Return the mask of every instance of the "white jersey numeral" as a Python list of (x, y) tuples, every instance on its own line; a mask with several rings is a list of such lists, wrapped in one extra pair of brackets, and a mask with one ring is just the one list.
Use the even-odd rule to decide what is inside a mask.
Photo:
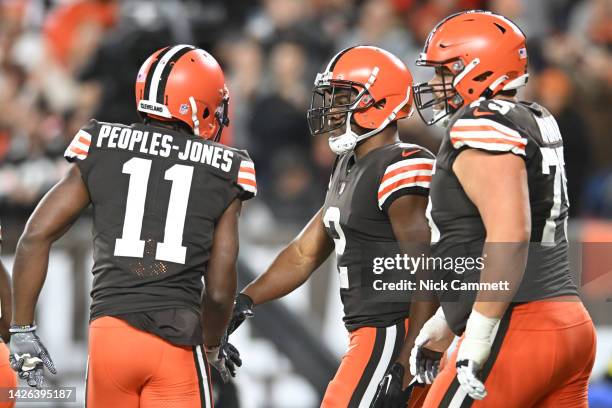
[(487, 107), (491, 110), (496, 111), (503, 115), (506, 115), (513, 107), (514, 109), (515, 104), (509, 101), (501, 100), (493, 100), (488, 103)]
[[(323, 218), (324, 225), (331, 230), (335, 245), (335, 251), (338, 256), (343, 255), (346, 248), (346, 240), (344, 232), (341, 227), (340, 222), (340, 211), (338, 207), (329, 207), (325, 212)], [(349, 289), (349, 279), (348, 268), (343, 266), (338, 267), (340, 284), (340, 288), (345, 289)]]
[(486, 101), (482, 100), (476, 100), (470, 104), (470, 108), (473, 108), (479, 106), (483, 103), (487, 102), (487, 108), (490, 110), (496, 111), (505, 116), (512, 108), (514, 108), (515, 104), (509, 101), (502, 100), (496, 99), (498, 100), (490, 100)]
[(175, 164), (165, 172), (165, 180), (172, 181), (172, 185), (169, 202), (163, 242), (157, 244), (156, 253), (156, 259), (183, 264), (185, 263), (186, 253), (187, 248), (182, 245), (184, 227), (190, 190), (193, 174), (193, 167), (179, 164)]
[(431, 236), (430, 240), (432, 244), (437, 243), (440, 239), (440, 233), (439, 229), (435, 223), (431, 214), (432, 208), (432, 202), (431, 195), (428, 199), (428, 204), (426, 210), (426, 216), (431, 232)]
[[(555, 148), (547, 147), (540, 148), (542, 159), (542, 173), (546, 175), (551, 175), (551, 167), (554, 167), (553, 204), (551, 208), (549, 216), (546, 220), (542, 235), (541, 242), (544, 245), (554, 245), (557, 225), (557, 220), (561, 213), (562, 200), (565, 198), (565, 202), (569, 204), (567, 189), (567, 181), (564, 166), (564, 154), (563, 147), (560, 146)], [(554, 117), (550, 116), (545, 118), (536, 118), (544, 142), (551, 143), (562, 141), (559, 129)], [(567, 217), (565, 217), (564, 224), (564, 231), (565, 237), (567, 240)]]
[(340, 225), (340, 211), (338, 207), (329, 207), (325, 213), (323, 219), (324, 225), (335, 232), (334, 236), (335, 248), (336, 255), (340, 255), (344, 254), (346, 243), (345, 235)]
[[(151, 160), (139, 158), (132, 158), (123, 165), (122, 172), (130, 175), (122, 237), (116, 239), (114, 254), (116, 256), (135, 257), (142, 258), (144, 253), (145, 241), (140, 239), (142, 228), (147, 188), (151, 167)], [(193, 167), (176, 164), (165, 171), (165, 180), (172, 181), (163, 241), (157, 244), (156, 251), (156, 259), (158, 260), (184, 264), (186, 257), (186, 247), (182, 245), (184, 227), (190, 190), (193, 174)]]
[(115, 256), (142, 257), (144, 253), (145, 241), (140, 239), (144, 214), (144, 210), (149, 176), (152, 162), (150, 160), (138, 158), (133, 158), (124, 163), (122, 169), (122, 173), (130, 175), (122, 237), (116, 239), (114, 254)]

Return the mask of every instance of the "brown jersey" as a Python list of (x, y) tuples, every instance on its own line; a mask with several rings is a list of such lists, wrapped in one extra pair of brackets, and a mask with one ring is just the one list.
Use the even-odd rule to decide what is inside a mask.
[[(247, 153), (171, 129), (142, 124), (125, 125), (104, 123), (93, 120), (79, 131), (66, 151), (65, 157), (79, 167), (93, 204), (94, 278), (92, 291), (91, 319), (103, 316), (122, 316), (142, 329), (155, 332), (157, 327), (173, 320), (179, 325), (171, 331), (180, 335), (169, 337), (170, 341), (195, 342), (201, 337), (194, 325), (199, 323), (202, 282), (210, 256), (215, 223), (234, 199), (249, 199), (255, 195), (256, 187), (254, 166)], [(134, 313), (153, 313), (146, 316), (133, 316)], [(171, 316), (159, 322), (155, 316)], [(174, 310), (180, 310), (181, 318), (176, 318)], [(187, 340), (181, 334), (191, 330), (195, 333), (186, 334)]]
[(329, 235), (334, 239), (340, 280), (340, 293), (344, 308), (344, 322), (349, 331), (364, 327), (386, 327), (397, 324), (408, 316), (410, 293), (403, 293), (403, 301), (381, 300), (383, 293), (378, 299), (366, 298), (370, 283), (367, 278), (372, 276), (371, 257), (395, 257), (400, 251), (387, 211), (395, 199), (408, 194), (428, 196), (434, 157), (428, 150), (416, 145), (396, 143), (373, 150), (357, 161), (352, 152), (338, 158), (331, 177), (323, 211), (324, 224)]
[[(491, 154), (510, 153), (521, 157), (525, 162), (527, 172), (531, 215), (531, 241), (527, 267), (520, 286), (515, 296), (515, 301), (524, 302), (564, 295), (576, 295), (577, 290), (570, 276), (566, 230), (569, 206), (564, 167), (563, 142), (556, 121), (546, 109), (535, 103), (516, 103), (500, 100), (481, 100), (461, 109), (452, 117), (438, 153), (431, 185), (429, 218), (432, 229), (432, 257), (475, 258), (481, 256), (486, 233), (482, 219), (476, 207), (465, 193), (452, 168), (455, 159), (464, 149), (477, 149)], [(458, 334), (462, 332), (473, 305), (475, 293), (463, 291), (452, 293), (442, 290), (438, 292), (449, 326)], [(480, 270), (475, 268), (459, 275), (454, 270), (437, 270), (437, 277), (449, 282), (456, 279), (470, 283), (480, 281)]]

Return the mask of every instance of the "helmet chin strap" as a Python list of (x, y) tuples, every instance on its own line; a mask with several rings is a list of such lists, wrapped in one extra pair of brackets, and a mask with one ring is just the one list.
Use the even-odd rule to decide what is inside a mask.
[(343, 155), (353, 150), (359, 142), (376, 134), (383, 130), (386, 126), (388, 122), (383, 124), (383, 125), (364, 134), (360, 135), (354, 132), (351, 127), (351, 121), (352, 111), (347, 116), (345, 132), (341, 135), (329, 139), (328, 142), (331, 150), (338, 155)]

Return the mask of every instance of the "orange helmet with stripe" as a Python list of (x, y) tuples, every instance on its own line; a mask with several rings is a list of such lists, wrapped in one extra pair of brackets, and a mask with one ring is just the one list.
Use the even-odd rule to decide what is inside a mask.
[[(510, 20), (502, 16), (487, 11), (473, 10), (451, 15), (437, 24), (428, 36), (422, 52), (417, 60), (417, 65), (434, 67), (438, 69), (444, 69), (452, 74), (452, 82), (432, 85), (426, 83), (415, 85), (415, 97), (418, 110), (427, 124), (434, 123), (463, 106), (483, 97), (490, 98), (503, 91), (513, 90), (525, 85), (528, 79), (526, 41), (524, 33)], [(423, 114), (430, 107), (435, 112), (432, 118), (426, 118)], [(426, 101), (428, 94), (431, 98)]]
[[(378, 47), (366, 46), (357, 46), (348, 48), (335, 55), (330, 61), (323, 72), (318, 74), (315, 81), (310, 108), (307, 115), (311, 134), (316, 135), (326, 133), (330, 134), (329, 143), (332, 150), (337, 154), (343, 154), (353, 149), (357, 143), (380, 132), (391, 123), (411, 115), (413, 109), (412, 76), (405, 64), (394, 55)], [(367, 131), (358, 135), (350, 124), (355, 124)], [(335, 130), (342, 131), (340, 135), (334, 135)]]
[(218, 63), (210, 54), (203, 50), (190, 45), (177, 45), (166, 47), (155, 52), (145, 61), (138, 72), (135, 89), (137, 109), (142, 116), (164, 121), (178, 120), (186, 124), (194, 134), (203, 138), (218, 141), (224, 126), (228, 126), (228, 106), (229, 96), (222, 70)]

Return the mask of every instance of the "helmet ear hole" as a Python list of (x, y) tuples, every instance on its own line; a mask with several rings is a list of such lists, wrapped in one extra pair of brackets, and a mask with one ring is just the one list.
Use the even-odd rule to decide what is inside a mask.
[(206, 107), (203, 112), (203, 118), (205, 119), (210, 115), (210, 111), (209, 111), (208, 107)]
[(386, 104), (386, 98), (383, 98), (383, 99), (379, 101), (374, 104), (374, 108), (375, 108), (379, 110), (385, 109), (384, 108)]
[(482, 82), (486, 81), (487, 78), (493, 74), (493, 72), (491, 71), (487, 71), (473, 78), (474, 81), (478, 82)]

